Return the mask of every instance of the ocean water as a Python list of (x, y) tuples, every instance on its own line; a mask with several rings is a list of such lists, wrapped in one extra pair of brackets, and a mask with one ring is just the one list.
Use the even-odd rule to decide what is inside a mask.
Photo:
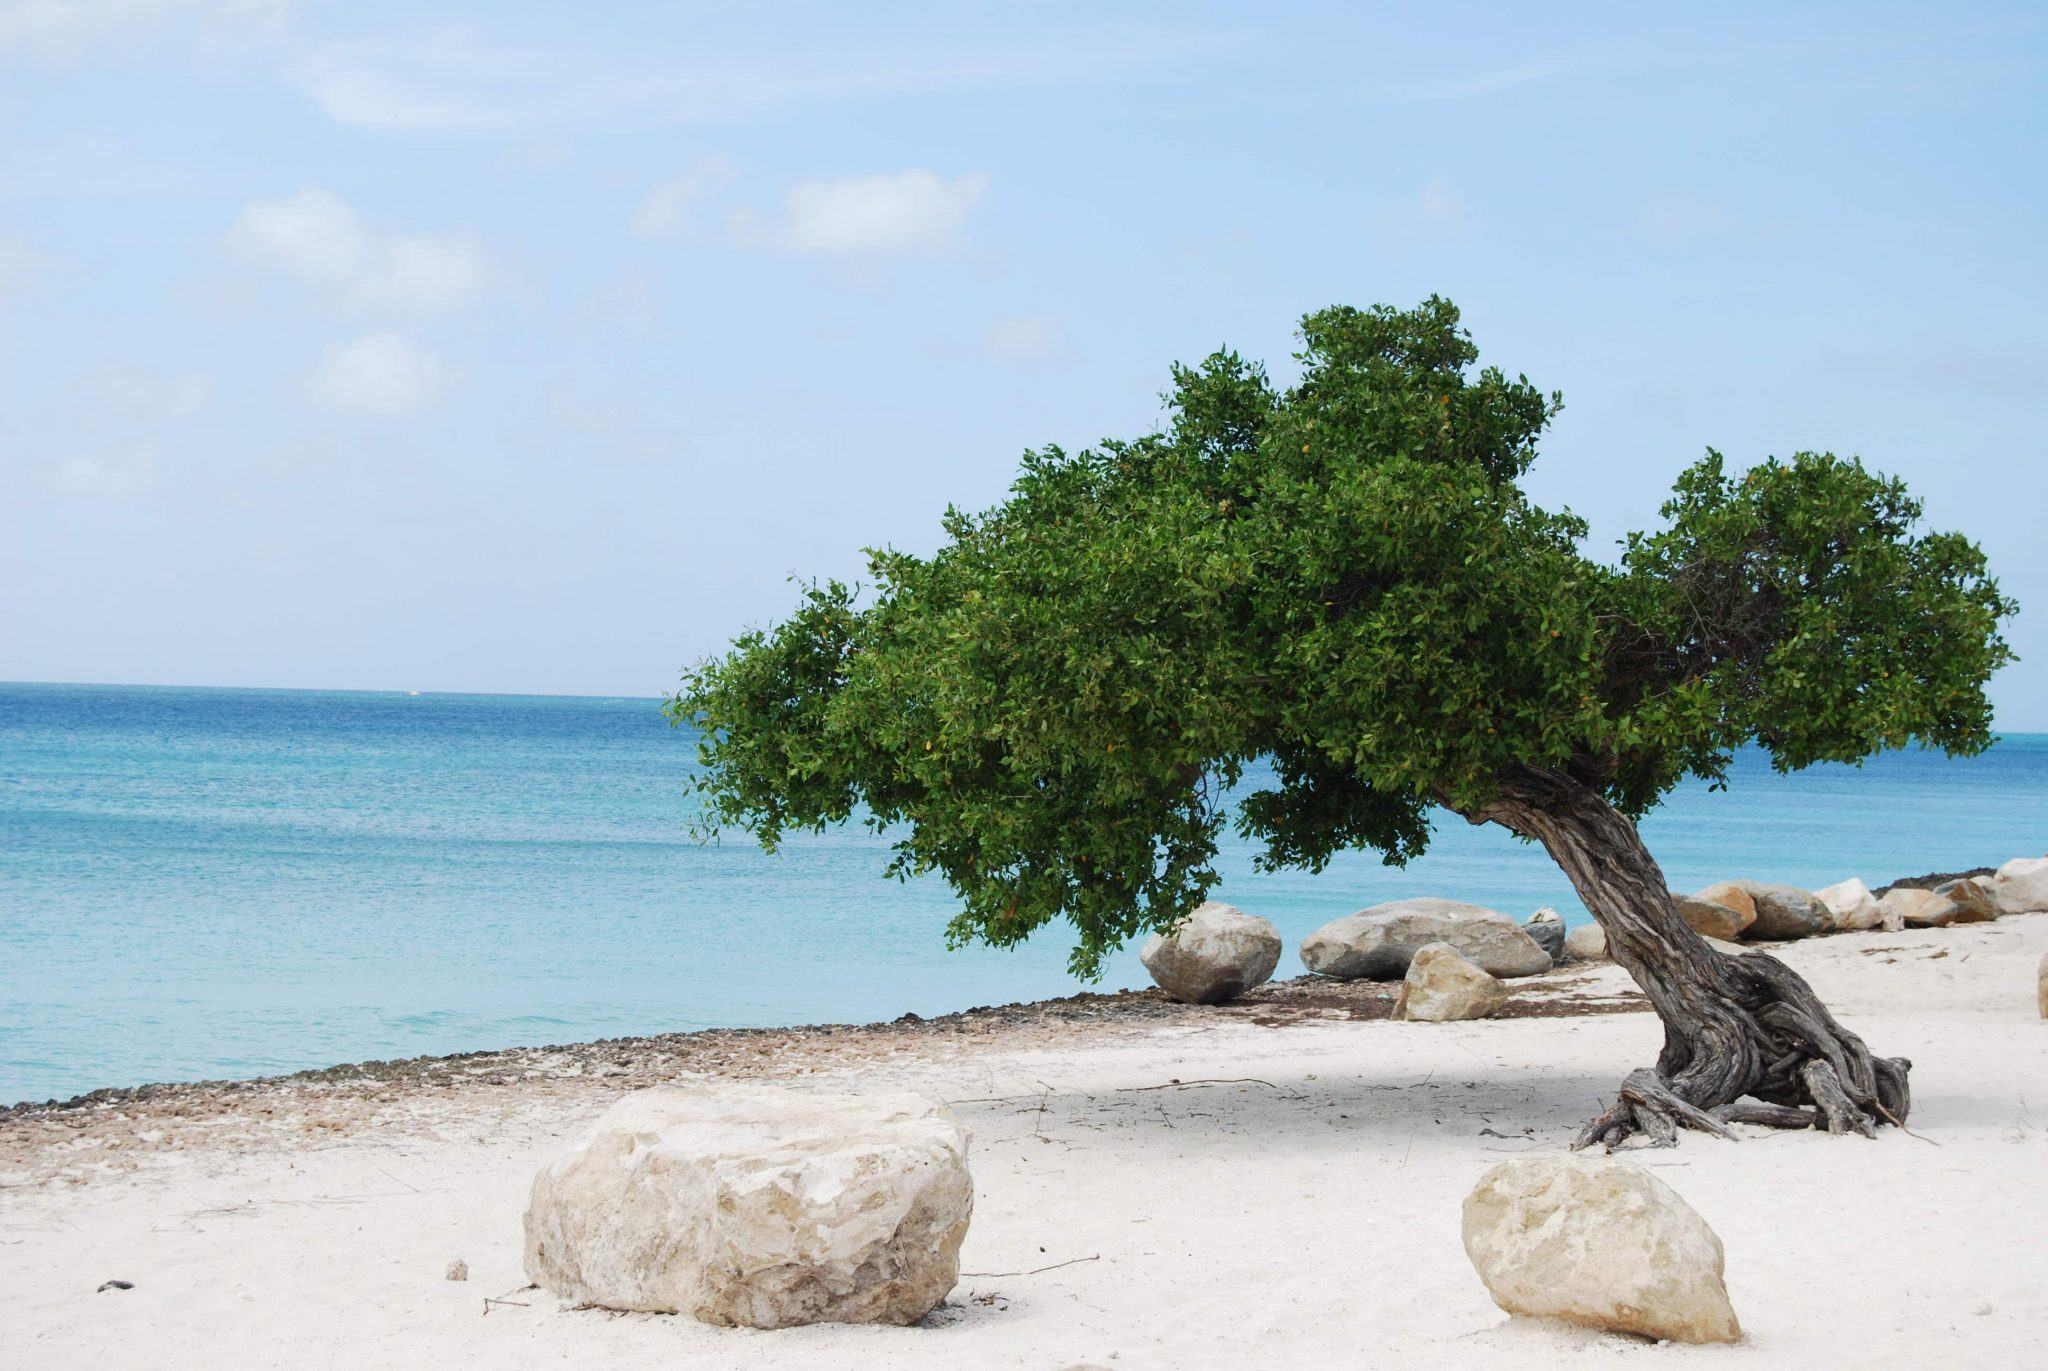
[[(1052, 928), (1021, 950), (946, 950), (942, 933), (953, 906), (942, 884), (883, 880), (886, 841), (858, 827), (794, 841), (772, 858), (741, 840), (701, 846), (685, 830), (695, 739), (670, 727), (653, 700), (0, 684), (0, 1104), (149, 1081), (252, 1076), (349, 1061), (726, 1026), (870, 1020), (1072, 993), (1067, 938)], [(1818, 886), (1852, 874), (1872, 882), (2048, 850), (2048, 735), (2008, 737), (1984, 757), (1961, 762), (1918, 751), (1781, 778), (1758, 755), (1741, 758), (1728, 792), (1686, 788), (1645, 825), (1647, 840), (1680, 890), (1738, 874)], [(1521, 917), (1543, 904), (1586, 917), (1541, 850), (1445, 815), (1431, 854), (1402, 871), (1354, 853), (1320, 875), (1255, 873), (1247, 844), (1226, 847), (1220, 897), (1274, 920), (1292, 944), (1323, 921), (1385, 899), (1428, 893), (1478, 901)], [(1113, 962), (1103, 986), (1146, 983), (1131, 948)], [(1301, 973), (1291, 950), (1277, 974)]]

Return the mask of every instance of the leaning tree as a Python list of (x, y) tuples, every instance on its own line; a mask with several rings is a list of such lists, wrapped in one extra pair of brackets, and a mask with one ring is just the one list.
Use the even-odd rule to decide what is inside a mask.
[[(1136, 932), (1172, 929), (1214, 886), (1217, 836), (1231, 816), (1269, 865), (1321, 869), (1339, 850), (1368, 846), (1398, 865), (1424, 850), (1435, 806), (1544, 844), (1661, 1017), (1667, 1036), (1655, 1068), (1635, 1071), (1577, 1142), (1612, 1145), (1635, 1133), (1669, 1144), (1681, 1125), (1730, 1136), (1731, 1120), (1867, 1132), (1908, 1115), (1907, 1060), (1874, 1056), (1780, 960), (1716, 953), (1683, 921), (1634, 821), (1687, 775), (1720, 784), (1736, 749), (1754, 741), (1785, 771), (1921, 742), (1968, 754), (1990, 741), (1985, 681), (2010, 655), (1997, 626), (2011, 612), (1976, 546), (1958, 534), (1917, 530), (1920, 507), (1900, 483), (1828, 454), (1803, 453), (1731, 474), (1714, 451), (1680, 475), (1659, 531), (1631, 536), (1614, 565), (1587, 557), (1582, 520), (1536, 507), (1517, 485), (1561, 399), (1478, 361), (1453, 305), (1435, 297), (1413, 310), (1329, 308), (1302, 321), (1299, 381), (1283, 388), (1232, 351), (1175, 371), (1162, 431), (1080, 452), (1028, 452), (1008, 500), (979, 516), (948, 510), (937, 554), (871, 553), (872, 594), (834, 581), (810, 586), (792, 616), (689, 672), (668, 710), (699, 728), (705, 821), (747, 829), (771, 850), (782, 835), (859, 818), (896, 835), (893, 874), (940, 873), (962, 902), (948, 939), (1010, 945), (1059, 916), (1078, 929), (1077, 974)], [(1271, 781), (1230, 803), (1254, 762)]]

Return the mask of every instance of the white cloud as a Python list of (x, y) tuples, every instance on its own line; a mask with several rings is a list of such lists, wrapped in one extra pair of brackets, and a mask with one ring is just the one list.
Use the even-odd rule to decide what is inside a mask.
[(839, 255), (887, 255), (949, 250), (960, 245), (967, 216), (986, 191), (990, 179), (982, 173), (948, 179), (930, 170), (910, 169), (901, 172), (836, 180), (813, 180), (794, 185), (784, 193), (779, 217), (769, 223), (744, 213), (732, 216), (730, 226), (736, 243), (794, 252)]
[(110, 455), (75, 454), (59, 461), (55, 474), (58, 489), (70, 494), (95, 498), (126, 499), (146, 493), (155, 485), (155, 462), (153, 453), (146, 449)]
[(257, 25), (276, 25), (292, 9), (291, 0), (0, 0), (0, 53), (23, 53), (53, 63), (72, 62), (98, 47), (152, 35), (162, 24), (183, 19), (216, 30), (235, 30)]
[(354, 307), (430, 311), (451, 307), (477, 292), (487, 276), (487, 257), (479, 244), (466, 234), (375, 233), (349, 205), (328, 190), (306, 189), (284, 200), (254, 202), (242, 212), (230, 236), (239, 251), (332, 291)]
[(1198, 29), (1187, 23), (1164, 26), (1111, 22), (1058, 26), (1033, 16), (1026, 27), (994, 41), (986, 33), (934, 34), (929, 24), (892, 32), (875, 19), (864, 44), (821, 42), (752, 53), (700, 44), (681, 49), (652, 35), (639, 42), (614, 24), (612, 48), (501, 40), (470, 27), (442, 26), (368, 40), (328, 44), (296, 63), (292, 79), (331, 120), (386, 130), (486, 131), (543, 125), (591, 128), (666, 127), (732, 122), (808, 104), (986, 89), (1028, 88), (1113, 79), (1152, 69), (1173, 70), (1243, 50), (1242, 36)]
[(321, 360), (311, 377), (310, 390), (316, 402), (334, 409), (390, 417), (414, 412), (432, 401), (443, 387), (444, 369), (438, 355), (395, 333), (376, 333), (333, 348)]
[(1678, 246), (1700, 238), (1738, 233), (1749, 227), (1724, 207), (1692, 191), (1673, 191), (1657, 195), (1640, 207), (1629, 227), (1634, 236), (1665, 246)]
[(1536, 82), (1593, 71), (1597, 63), (1585, 56), (1560, 54), (1541, 57), (1507, 67), (1436, 77), (1412, 78), (1368, 85), (1364, 89), (1370, 94), (1394, 103), (1436, 103), (1481, 97)]
[(1440, 179), (1432, 179), (1414, 194), (1386, 201), (1370, 212), (1369, 221), (1376, 230), (1395, 237), (1413, 239), (1439, 239), (1455, 235), (1462, 230), (1466, 216), (1464, 202), (1447, 183)]
[(983, 337), (983, 351), (997, 360), (1025, 366), (1042, 365), (1059, 359), (1066, 353), (1066, 342), (1062, 332), (1054, 321), (1044, 316), (1016, 316), (997, 321)]
[(0, 307), (4, 307), (12, 297), (26, 289), (40, 272), (44, 260), (42, 254), (25, 242), (0, 237)]
[(711, 156), (699, 160), (688, 172), (652, 186), (631, 219), (631, 231), (642, 238), (663, 239), (678, 237), (696, 230), (701, 209), (720, 194), (734, 178), (735, 168), (726, 158)]
[(212, 385), (206, 376), (194, 373), (173, 373), (136, 365), (119, 365), (102, 368), (82, 378), (77, 385), (78, 400), (90, 412), (109, 422), (133, 424), (145, 428), (186, 420), (200, 413), (211, 399)]

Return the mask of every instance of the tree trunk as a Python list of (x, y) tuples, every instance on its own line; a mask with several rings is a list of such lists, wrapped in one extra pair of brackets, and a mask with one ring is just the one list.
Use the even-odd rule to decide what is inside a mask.
[(1625, 1081), (1614, 1106), (1588, 1124), (1573, 1146), (1614, 1145), (1638, 1131), (1660, 1145), (1673, 1145), (1681, 1125), (1732, 1137), (1731, 1121), (1874, 1134), (1877, 1121), (1903, 1126), (1910, 1104), (1905, 1058), (1874, 1058), (1858, 1037), (1837, 1024), (1802, 977), (1776, 959), (1760, 953), (1732, 957), (1712, 950), (1679, 916), (1658, 865), (1644, 846), (1634, 824), (1591, 787), (1559, 772), (1522, 768), (1503, 778), (1501, 795), (1490, 807), (1466, 816), (1474, 823), (1496, 822), (1545, 846), (1605, 932), (1610, 953), (1645, 992), (1665, 1025), (1665, 1043), (1654, 1070), (1638, 1070)]

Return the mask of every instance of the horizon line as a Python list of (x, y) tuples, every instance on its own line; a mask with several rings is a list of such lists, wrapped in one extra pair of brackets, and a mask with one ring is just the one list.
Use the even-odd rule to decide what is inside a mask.
[[(670, 697), (659, 694), (646, 695), (574, 691), (562, 692), (429, 689), (414, 690), (402, 687), (337, 687), (203, 684), (167, 682), (77, 681), (0, 679), (0, 689), (15, 687), (156, 690), (194, 690), (326, 694), (394, 695), (403, 697), (460, 696), (488, 698), (662, 701)], [(2048, 736), (2048, 723), (2035, 727), (2004, 727), (1993, 723), (1994, 742), (2006, 736)]]

